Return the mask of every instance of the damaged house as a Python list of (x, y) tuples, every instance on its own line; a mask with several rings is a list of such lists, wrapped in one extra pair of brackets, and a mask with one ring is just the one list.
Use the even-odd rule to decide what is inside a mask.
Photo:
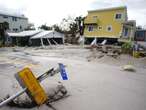
[(140, 29), (136, 30), (136, 31), (134, 40), (138, 42), (142, 47), (143, 48), (146, 50), (146, 30), (144, 29)]
[(85, 28), (84, 29), (84, 35), (86, 42), (90, 43), (94, 40), (92, 39), (97, 39), (97, 42), (101, 42), (106, 39), (107, 41), (107, 43), (111, 43), (112, 44), (117, 42), (118, 41), (124, 42), (130, 40), (134, 38), (134, 35), (136, 27), (136, 22), (132, 20), (129, 21), (128, 18), (127, 11), (127, 7), (113, 7), (115, 8), (110, 8), (95, 10), (88, 11), (88, 15), (86, 17), (84, 21)]
[(12, 45), (23, 46), (30, 46), (31, 45), (30, 38), (31, 37), (34, 35), (35, 35), (41, 32), (42, 31), (36, 30), (32, 30), (30, 31), (24, 31), (16, 33), (8, 33), (8, 36), (10, 36)]
[(12, 45), (23, 46), (40, 46), (56, 44), (64, 44), (64, 34), (51, 30), (52, 31), (36, 30), (31, 30), (27, 31), (24, 31), (16, 33), (8, 33), (8, 35), (11, 39), (12, 43), (11, 41)]
[(49, 45), (56, 44), (54, 45), (60, 44), (64, 44), (64, 34), (58, 32), (53, 30), (49, 30), (51, 31), (43, 31), (35, 35), (30, 38), (31, 40), (32, 46), (40, 46)]

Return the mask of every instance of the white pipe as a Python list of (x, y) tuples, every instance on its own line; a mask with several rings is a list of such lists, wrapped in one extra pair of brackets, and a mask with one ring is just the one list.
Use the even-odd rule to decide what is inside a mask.
[(13, 95), (7, 99), (0, 103), (0, 107), (1, 107), (8, 103), (12, 100), (13, 100), (22, 94), (28, 89), (26, 88), (24, 88), (24, 89)]

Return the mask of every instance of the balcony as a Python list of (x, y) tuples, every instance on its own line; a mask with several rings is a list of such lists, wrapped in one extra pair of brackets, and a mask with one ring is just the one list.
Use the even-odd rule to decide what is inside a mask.
[(90, 18), (86, 18), (84, 22), (84, 24), (88, 24), (86, 25), (91, 24), (98, 25), (99, 20), (98, 19)]

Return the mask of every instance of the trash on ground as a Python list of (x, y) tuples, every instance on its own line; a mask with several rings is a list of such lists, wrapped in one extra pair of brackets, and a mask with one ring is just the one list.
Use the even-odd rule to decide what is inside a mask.
[(132, 65), (124, 65), (123, 68), (125, 71), (129, 71), (134, 72), (136, 71), (134, 66)]

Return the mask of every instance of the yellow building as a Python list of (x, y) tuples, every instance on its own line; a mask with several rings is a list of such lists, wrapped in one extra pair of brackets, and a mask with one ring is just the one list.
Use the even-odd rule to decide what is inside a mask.
[(135, 23), (135, 21), (128, 21), (127, 12), (127, 8), (125, 7), (114, 7), (116, 8), (111, 8), (103, 9), (88, 11), (88, 15), (86, 17), (84, 21), (85, 28), (84, 29), (84, 33), (85, 39), (95, 38), (99, 39), (97, 41), (101, 39), (108, 39), (113, 41), (117, 41), (117, 40), (122, 38), (123, 39), (132, 39), (129, 37), (135, 37), (131, 34), (134, 33)]

